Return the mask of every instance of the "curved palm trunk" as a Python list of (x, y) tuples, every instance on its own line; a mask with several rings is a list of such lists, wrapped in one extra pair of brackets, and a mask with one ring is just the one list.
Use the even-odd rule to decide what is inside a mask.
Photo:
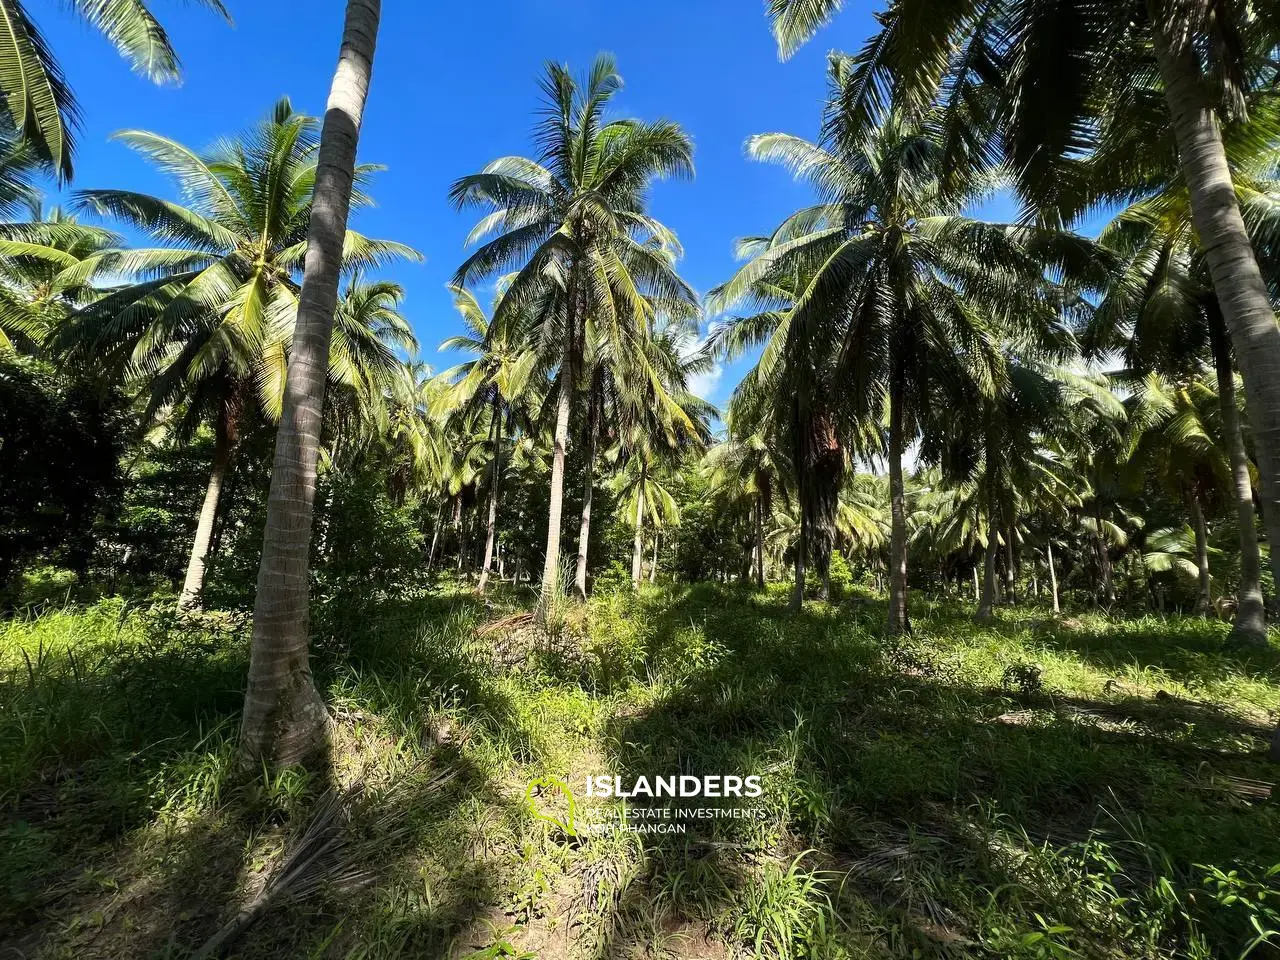
[(911, 629), (908, 615), (907, 578), (907, 538), (904, 481), (902, 463), (904, 447), (904, 386), (901, 372), (897, 371), (893, 379), (890, 394), (889, 459), (891, 513), (888, 631), (891, 635), (909, 633)]
[(314, 684), (309, 663), (309, 555), (320, 435), (332, 326), (335, 312), (360, 129), (370, 82), (380, 17), (380, 0), (348, 0), (342, 45), (321, 134), (304, 275), (276, 445), (255, 606), (248, 685), (240, 734), (241, 747), (247, 759), (279, 765), (295, 764), (314, 752), (324, 741), (327, 730), (326, 708)]
[(645, 504), (644, 491), (647, 479), (647, 463), (642, 468), (639, 490), (638, 490), (631, 575), (633, 587), (638, 588), (641, 580), (643, 561), (643, 527)]
[(550, 494), (547, 541), (540, 596), (537, 611), (538, 622), (544, 625), (560, 590), (560, 574), (559, 570), (566, 453), (567, 453), (572, 384), (568, 351), (567, 350), (558, 398)]
[(494, 455), (488, 513), (486, 541), (481, 575), (477, 588), (477, 593), (484, 593), (492, 570), (500, 489), (501, 465), (503, 430), (499, 397), (495, 394), (492, 411), (494, 422), (493, 432), (494, 440)]
[(1240, 578), (1237, 593), (1236, 617), (1232, 633), (1237, 640), (1258, 644), (1266, 642), (1266, 614), (1261, 582), (1261, 558), (1255, 525), (1252, 481), (1240, 424), (1232, 359), (1225, 326), (1215, 299), (1208, 307), (1223, 432), (1228, 445), (1232, 469), (1233, 491), (1236, 509), (1240, 550)]
[(1206, 81), (1194, 50), (1175, 46), (1160, 28), (1154, 30), (1155, 45), (1195, 225), (1205, 253), (1214, 286), (1244, 380), (1259, 469), (1264, 521), (1271, 547), (1271, 564), (1280, 584), (1280, 331), (1258, 263), (1240, 212), (1216, 114), (1206, 94)]
[(1199, 589), (1194, 612), (1206, 615), (1212, 606), (1211, 579), (1208, 552), (1208, 534), (1206, 520), (1200, 498), (1194, 491), (1188, 499), (1191, 512), (1196, 546), (1196, 557)]
[(1048, 540), (1046, 548), (1048, 571), (1051, 585), (1053, 612), (1057, 614), (1061, 613), (1059, 595), (1059, 589), (1052, 546), (1052, 542)]
[(234, 434), (235, 428), (224, 414), (215, 428), (215, 448), (210, 476), (199, 516), (183, 587), (178, 603), (178, 610), (183, 613), (200, 609), (200, 600), (204, 587), (206, 569), (221, 492), (232, 462), (235, 444)]

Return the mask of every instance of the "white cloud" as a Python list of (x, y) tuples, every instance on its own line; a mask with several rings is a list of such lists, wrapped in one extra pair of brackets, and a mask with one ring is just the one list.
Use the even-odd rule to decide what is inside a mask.
[(705, 373), (695, 375), (690, 382), (690, 392), (704, 400), (710, 400), (713, 393), (716, 389), (724, 374), (723, 364), (717, 362), (710, 370)]

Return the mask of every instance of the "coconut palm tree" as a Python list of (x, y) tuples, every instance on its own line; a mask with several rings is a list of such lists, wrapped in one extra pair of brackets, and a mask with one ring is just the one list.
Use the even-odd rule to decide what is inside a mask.
[[(907, 604), (907, 522), (903, 467), (904, 452), (924, 426), (924, 412), (991, 395), (1005, 375), (1000, 340), (1022, 329), (1036, 329), (1051, 321), (1066, 299), (1047, 285), (1046, 268), (1068, 276), (1085, 275), (1094, 253), (1086, 241), (1054, 231), (986, 223), (964, 216), (965, 207), (990, 186), (989, 178), (975, 176), (965, 189), (945, 190), (943, 180), (960, 174), (943, 168), (941, 144), (932, 130), (894, 113), (866, 136), (844, 109), (857, 75), (854, 60), (833, 54), (829, 71), (830, 92), (825, 113), (824, 146), (782, 133), (753, 137), (747, 147), (754, 158), (782, 163), (815, 188), (821, 202), (789, 217), (717, 296), (726, 305), (800, 282), (787, 320), (796, 341), (810, 343), (832, 370), (826, 382), (837, 386), (845, 422), (886, 425), (884, 444), (890, 480), (891, 516), (889, 631), (909, 631)], [(829, 442), (818, 436), (822, 449), (831, 449), (840, 437), (834, 429)], [(803, 460), (796, 464), (800, 474), (811, 467)]]
[(539, 615), (545, 617), (550, 601), (559, 592), (561, 528), (565, 463), (573, 405), (582, 384), (584, 352), (591, 341), (624, 344), (634, 354), (633, 341), (645, 339), (656, 315), (689, 316), (696, 311), (696, 296), (674, 271), (679, 246), (672, 232), (646, 213), (648, 188), (656, 178), (692, 175), (692, 143), (678, 125), (666, 121), (604, 120), (604, 112), (622, 84), (611, 57), (600, 56), (580, 85), (563, 66), (549, 64), (541, 85), (546, 108), (534, 137), (540, 158), (503, 157), (452, 185), (451, 198), (459, 207), (476, 206), (489, 211), (472, 232), (470, 241), (481, 244), (458, 270), (453, 281), (462, 287), (510, 267), (517, 271), (493, 320), (499, 327), (538, 304), (534, 336), (547, 368), (555, 371), (556, 406), (548, 530)]
[(311, 754), (324, 737), (328, 716), (312, 679), (309, 663), (309, 556), (316, 473), (331, 337), (341, 276), (353, 244), (347, 226), (359, 171), (355, 157), (371, 78), (381, 12), (380, 0), (348, 0), (341, 50), (318, 147), (295, 334), (276, 445), (254, 614), (249, 678), (240, 735), (244, 756), (286, 766)]
[[(1280, 9), (1274, 4), (1225, 5), (1207, 0), (1118, 0), (1105, 4), (1042, 4), (1000, 0), (963, 0), (941, 7), (933, 0), (894, 0), (879, 17), (880, 29), (861, 52), (843, 109), (869, 130), (892, 108), (929, 104), (941, 90), (948, 110), (940, 123), (949, 167), (995, 163), (1003, 154), (1017, 172), (1019, 193), (1047, 219), (1063, 223), (1102, 200), (1129, 199), (1146, 188), (1151, 153), (1174, 148), (1188, 193), (1190, 213), (1244, 380), (1270, 543), (1280, 543), (1280, 328), (1234, 184), (1224, 128), (1247, 115), (1253, 93), (1275, 89), (1280, 66), (1273, 53), (1280, 41)], [(779, 49), (790, 54), (838, 11), (841, 0), (769, 0)], [(1098, 185), (1083, 158), (1107, 149), (1112, 183)], [(1280, 551), (1271, 551), (1272, 565), (1280, 582)]]
[[(107, 291), (61, 324), (50, 344), (81, 365), (116, 371), (145, 385), (148, 417), (180, 406), (179, 434), (190, 435), (201, 423), (213, 426), (214, 461), (180, 601), (184, 610), (198, 604), (218, 500), (247, 419), (255, 409), (273, 422), (280, 418), (286, 395), (286, 368), (301, 302), (299, 277), (307, 247), (306, 230), (312, 213), (318, 163), (315, 119), (295, 113), (287, 100), (280, 101), (269, 118), (244, 137), (200, 154), (157, 134), (133, 131), (118, 135), (175, 177), (186, 201), (182, 204), (119, 189), (77, 192), (75, 202), (80, 209), (117, 218), (168, 245), (151, 248), (102, 250), (61, 271), (59, 283), (74, 288), (101, 278), (132, 277), (134, 282)], [(357, 285), (332, 338), (336, 347), (325, 363), (333, 381), (362, 389), (366, 401), (380, 396), (395, 346), (405, 344), (407, 330), (386, 324), (393, 288)], [(346, 236), (342, 269), (351, 274), (396, 258), (418, 260), (420, 255), (402, 244), (367, 238), (351, 230)], [(357, 167), (357, 182), (368, 177), (376, 167)]]
[[(42, 161), (50, 166), (61, 181), (71, 180), (74, 145), (73, 130), (79, 119), (74, 95), (44, 35), (21, 0), (0, 0), (0, 93), (9, 122)], [(73, 0), (62, 5), (109, 39), (135, 70), (157, 83), (178, 81), (181, 75), (179, 61), (166, 32), (143, 0)], [(221, 0), (196, 0), (229, 22), (230, 18)]]
[(490, 463), (490, 482), (485, 549), (477, 592), (484, 593), (492, 572), (503, 464), (503, 449), (514, 422), (522, 409), (530, 404), (531, 376), (538, 362), (538, 354), (518, 335), (514, 323), (499, 328), (493, 324), (473, 294), (463, 288), (450, 285), (456, 306), (471, 334), (452, 337), (441, 343), (440, 350), (457, 350), (471, 353), (476, 357), (441, 375), (454, 384), (447, 401), (452, 409), (488, 416), (488, 427), (486, 431)]

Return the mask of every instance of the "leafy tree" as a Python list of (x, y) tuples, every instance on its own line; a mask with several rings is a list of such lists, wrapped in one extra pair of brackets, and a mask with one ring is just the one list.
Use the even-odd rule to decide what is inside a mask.
[[(517, 270), (493, 320), (500, 328), (527, 310), (537, 316), (530, 337), (542, 347), (544, 368), (556, 371), (554, 444), (547, 539), (539, 614), (543, 618), (560, 587), (560, 552), (566, 454), (574, 399), (582, 382), (584, 349), (592, 341), (628, 346), (626, 353), (634, 354), (658, 314), (690, 316), (697, 297), (674, 271), (679, 246), (672, 232), (645, 213), (648, 188), (656, 178), (692, 175), (692, 143), (679, 126), (669, 121), (603, 120), (604, 112), (622, 84), (611, 57), (600, 56), (580, 85), (563, 66), (548, 64), (541, 86), (546, 108), (534, 138), (540, 158), (504, 157), (453, 184), (450, 196), (459, 207), (477, 206), (489, 211), (472, 232), (470, 242), (483, 242), (456, 272), (455, 283), (462, 287), (508, 267)], [(624, 362), (624, 351), (617, 350), (614, 362)]]
[[(285, 99), (255, 131), (201, 155), (161, 135), (134, 130), (118, 135), (177, 179), (185, 204), (127, 191), (89, 190), (75, 195), (79, 209), (116, 217), (169, 245), (152, 248), (101, 250), (60, 272), (57, 282), (71, 289), (100, 277), (131, 277), (134, 281), (93, 300), (60, 325), (50, 344), (80, 366), (112, 370), (144, 387), (147, 420), (163, 414), (181, 437), (209, 424), (215, 436), (214, 460), (179, 606), (197, 606), (219, 496), (242, 436), (257, 412), (272, 422), (280, 417), (286, 395), (286, 368), (301, 300), (297, 277), (307, 250), (306, 226), (312, 214), (318, 163), (315, 119), (295, 113)], [(379, 401), (398, 363), (390, 348), (409, 343), (403, 322), (387, 324), (389, 287), (355, 287), (333, 335), (334, 347), (326, 363), (331, 378), (368, 401)], [(421, 259), (410, 247), (347, 232), (342, 267), (351, 273), (396, 258)], [(358, 168), (358, 182), (376, 168)]]
[[(0, 89), (8, 119), (41, 160), (51, 166), (61, 180), (71, 180), (77, 110), (75, 99), (61, 68), (42, 33), (21, 0), (0, 0)], [(155, 82), (172, 82), (180, 79), (180, 64), (164, 29), (143, 0), (73, 0), (63, 5), (99, 32), (115, 46), (135, 70)], [(200, 4), (231, 20), (221, 0), (196, 0)]]

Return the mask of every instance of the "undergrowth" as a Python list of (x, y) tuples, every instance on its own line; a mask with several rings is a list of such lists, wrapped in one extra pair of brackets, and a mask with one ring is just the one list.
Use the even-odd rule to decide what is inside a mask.
[[(1011, 609), (979, 628), (960, 605), (919, 604), (910, 640), (886, 642), (881, 603), (862, 595), (788, 614), (785, 595), (703, 586), (610, 592), (558, 618), (555, 631), (478, 629), (528, 605), (530, 598), (428, 595), (317, 610), (315, 669), (336, 721), (328, 767), (271, 774), (238, 767), (233, 746), (247, 663), (248, 624), (231, 615), (184, 618), (112, 601), (0, 622), (0, 944), (29, 957), (187, 957), (262, 887), (329, 787), (368, 782), (343, 871), (361, 883), (328, 882), (270, 908), (231, 948), (237, 957), (996, 957), (1236, 958), (1267, 955), (1280, 941), (1280, 826), (1265, 745), (1280, 705), (1280, 652), (1227, 650), (1227, 625), (1203, 619), (1052, 617), (1040, 609)], [(558, 779), (578, 793), (587, 776), (647, 776), (761, 775), (763, 796), (740, 802), (753, 816), (693, 822), (685, 833), (565, 830), (563, 796), (529, 784)], [(580, 818), (621, 823), (640, 803), (577, 798)]]

